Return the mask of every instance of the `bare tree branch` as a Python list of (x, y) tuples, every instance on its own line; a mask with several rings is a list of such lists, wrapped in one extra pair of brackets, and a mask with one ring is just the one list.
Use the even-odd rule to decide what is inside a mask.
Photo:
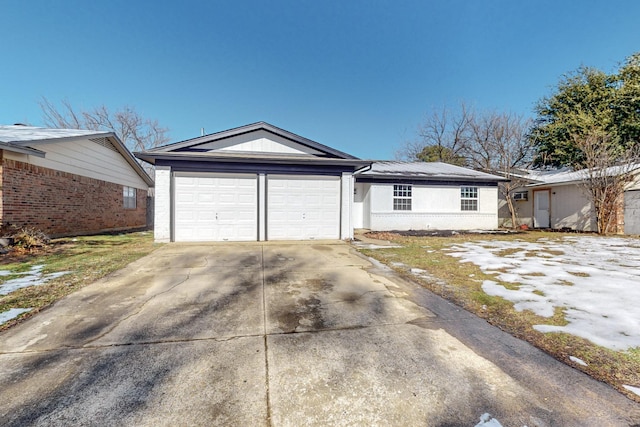
[(618, 232), (619, 215), (625, 189), (632, 178), (632, 172), (638, 168), (640, 150), (637, 144), (622, 150), (620, 145), (615, 143), (609, 134), (600, 129), (593, 128), (590, 132), (573, 136), (574, 142), (583, 155), (585, 169), (581, 169), (582, 181), (580, 186), (584, 193), (592, 203), (594, 208), (598, 233)]
[(146, 119), (132, 107), (126, 106), (113, 112), (103, 105), (88, 110), (76, 111), (68, 100), (62, 100), (59, 107), (43, 97), (39, 103), (42, 111), (45, 124), (52, 127), (114, 132), (131, 151), (139, 151), (169, 143), (168, 129), (160, 126), (156, 120)]

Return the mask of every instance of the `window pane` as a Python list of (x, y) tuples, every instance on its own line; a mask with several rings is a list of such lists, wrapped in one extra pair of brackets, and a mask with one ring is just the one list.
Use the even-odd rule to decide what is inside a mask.
[(462, 200), (461, 201), (461, 210), (464, 211), (477, 211), (477, 200), (469, 199), (464, 199)]
[(411, 185), (404, 185), (398, 184), (393, 186), (393, 210), (410, 211), (412, 207), (411, 205), (412, 187)]
[(135, 209), (136, 207), (136, 189), (132, 187), (123, 186), (123, 207), (126, 209)]

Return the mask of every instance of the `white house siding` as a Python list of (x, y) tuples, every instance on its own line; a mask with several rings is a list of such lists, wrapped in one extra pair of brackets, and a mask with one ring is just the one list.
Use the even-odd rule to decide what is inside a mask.
[(595, 218), (592, 214), (592, 204), (584, 194), (582, 190), (575, 185), (563, 185), (550, 188), (551, 193), (550, 198), (550, 227), (556, 229), (569, 228), (573, 230), (582, 231), (597, 231), (597, 226)]
[(171, 171), (169, 167), (160, 167), (155, 168), (155, 198), (154, 221), (154, 238), (156, 242), (161, 242), (165, 243), (171, 241)]
[[(369, 229), (378, 231), (393, 230), (404, 230), (453, 229), (457, 230), (474, 229), (495, 229), (498, 225), (498, 212), (497, 187), (478, 187), (478, 211), (461, 211), (460, 202), (460, 186), (412, 185), (412, 211), (393, 211), (393, 184), (372, 184), (368, 193), (371, 203), (370, 208)], [(364, 217), (368, 216), (365, 210)]]
[(258, 152), (274, 154), (310, 154), (308, 155), (320, 154), (320, 152), (291, 141), (287, 139), (263, 130), (257, 131), (235, 136), (207, 144), (203, 144), (198, 147), (201, 149), (210, 149), (214, 151), (249, 152)]
[(148, 186), (121, 154), (90, 140), (75, 140), (69, 141), (55, 142), (39, 145), (38, 149), (46, 153), (44, 158), (5, 151), (5, 157), (10, 159), (51, 169), (70, 173), (95, 179), (140, 189), (147, 190)]
[(354, 228), (353, 221), (353, 214), (352, 210), (354, 205), (354, 178), (352, 173), (343, 172), (341, 179), (341, 222), (340, 239), (352, 239), (354, 236), (353, 232)]

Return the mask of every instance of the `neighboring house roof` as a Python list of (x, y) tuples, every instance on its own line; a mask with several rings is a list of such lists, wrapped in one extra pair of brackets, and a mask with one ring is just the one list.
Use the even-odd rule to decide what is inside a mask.
[[(529, 181), (532, 183), (525, 186), (530, 188), (574, 184), (583, 181), (587, 173), (584, 169), (575, 171), (569, 168), (563, 168), (555, 170), (526, 170), (518, 176)], [(604, 172), (607, 176), (613, 176), (625, 173), (640, 173), (640, 164), (633, 164), (629, 165), (607, 167)]]
[(372, 164), (370, 169), (358, 173), (357, 178), (362, 177), (374, 179), (402, 179), (421, 180), (444, 181), (464, 181), (501, 182), (509, 180), (502, 177), (462, 167), (440, 162), (411, 162), (389, 161), (377, 161)]
[(0, 125), (0, 149), (42, 157), (46, 157), (46, 152), (35, 148), (46, 144), (67, 141), (103, 138), (107, 138), (111, 143), (142, 179), (150, 186), (154, 185), (152, 178), (148, 175), (115, 133), (88, 130), (45, 128), (20, 125)]
[[(152, 164), (156, 164), (156, 160), (192, 160), (237, 163), (242, 162), (259, 161), (263, 163), (307, 163), (327, 165), (349, 165), (357, 167), (369, 165), (371, 161), (365, 161), (353, 156), (264, 122), (255, 123), (155, 148), (135, 153), (135, 156)], [(298, 146), (307, 148), (309, 153), (283, 152), (273, 153), (262, 151), (232, 151), (227, 149), (226, 141), (246, 134), (264, 131), (277, 136)]]

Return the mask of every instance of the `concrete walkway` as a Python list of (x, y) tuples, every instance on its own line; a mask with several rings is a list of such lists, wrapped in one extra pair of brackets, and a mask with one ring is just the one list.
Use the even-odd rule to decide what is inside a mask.
[(628, 426), (640, 424), (640, 407), (614, 390), (553, 359), (414, 284), (405, 282), (356, 254), (346, 243), (278, 244), (167, 245), (109, 277), (83, 289), (0, 336), (0, 424), (10, 426), (39, 425), (153, 426), (162, 425), (232, 425), (245, 426), (364, 425), (474, 426), (493, 417), (504, 426)]

